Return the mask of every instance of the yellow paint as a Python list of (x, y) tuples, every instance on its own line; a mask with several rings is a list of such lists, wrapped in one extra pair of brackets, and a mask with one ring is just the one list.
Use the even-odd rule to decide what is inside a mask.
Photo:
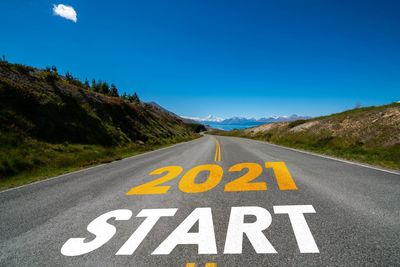
[[(205, 267), (217, 267), (217, 263), (207, 263), (206, 262)], [(187, 262), (186, 267), (196, 267), (196, 264), (194, 263), (188, 263)]]
[(164, 173), (168, 173), (167, 174), (157, 179), (141, 185), (131, 188), (125, 195), (135, 195), (156, 194), (163, 194), (167, 193), (171, 186), (160, 186), (160, 185), (169, 181), (177, 177), (183, 170), (183, 168), (179, 166), (168, 166), (164, 167), (152, 171), (149, 175), (159, 175)]
[[(179, 183), (179, 188), (182, 192), (189, 193), (198, 193), (205, 192), (212, 189), (219, 184), (222, 179), (223, 174), (223, 170), (221, 166), (214, 164), (206, 164), (204, 165), (200, 165), (195, 167), (191, 169), (185, 174), (183, 176)], [(198, 174), (204, 171), (208, 171), (209, 175), (207, 179), (203, 182), (199, 184), (194, 182)]]
[(215, 137), (216, 149), (214, 159), (214, 161), (221, 161), (221, 147), (219, 142)]
[(267, 190), (267, 182), (251, 182), (262, 174), (263, 170), (262, 166), (256, 163), (240, 163), (232, 166), (229, 170), (229, 172), (239, 172), (246, 168), (248, 170), (245, 174), (238, 178), (230, 182), (225, 185), (224, 191), (230, 192), (245, 191), (260, 191)]
[(272, 168), (279, 188), (281, 190), (296, 190), (298, 189), (291, 175), (284, 162), (266, 162), (265, 165), (266, 168)]
[[(208, 191), (217, 186), (221, 181), (223, 177), (223, 171), (222, 167), (216, 164), (206, 164), (194, 167), (184, 174), (182, 178), (179, 182), (179, 188), (182, 192), (189, 193), (199, 193)], [(267, 184), (265, 181), (259, 182), (252, 182), (262, 174), (263, 170), (262, 166), (256, 163), (248, 163), (236, 164), (229, 168), (229, 172), (242, 172), (245, 168), (247, 171), (243, 175), (227, 183), (223, 190), (227, 192), (250, 191), (263, 191), (267, 190)], [(162, 184), (172, 180), (178, 176), (183, 172), (183, 168), (179, 166), (166, 166), (152, 171), (149, 175), (164, 175), (156, 179), (141, 185), (131, 188), (125, 195), (167, 194), (171, 186)], [(280, 190), (298, 190), (297, 186), (284, 162), (266, 162), (265, 167), (273, 170), (278, 186)], [(205, 171), (209, 173), (207, 179), (201, 183), (196, 183), (196, 178), (200, 173)], [(220, 145), (216, 139), (216, 151), (215, 160), (220, 161)]]

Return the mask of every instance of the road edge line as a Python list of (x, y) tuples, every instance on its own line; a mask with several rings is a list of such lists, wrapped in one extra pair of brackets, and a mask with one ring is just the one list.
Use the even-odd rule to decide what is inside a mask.
[(224, 136), (226, 137), (230, 137), (237, 138), (254, 141), (264, 144), (266, 144), (284, 149), (302, 153), (314, 156), (332, 160), (350, 164), (380, 171), (397, 175), (400, 175), (400, 171), (385, 169), (386, 168), (377, 167), (364, 163), (357, 162), (326, 155), (308, 151), (298, 149), (279, 145), (264, 141), (257, 140), (248, 138), (237, 137), (231, 136)]
[(45, 178), (45, 179), (26, 184), (15, 187), (10, 188), (0, 191), (0, 194), (14, 190), (33, 185), (49, 181), (56, 179), (61, 178), (68, 175), (75, 174), (85, 171), (89, 170), (103, 166), (114, 163), (114, 162), (126, 160), (156, 152), (172, 148), (177, 146), (198, 140), (199, 140), (204, 137), (204, 135), (200, 137), (192, 140), (191, 140), (174, 144), (170, 146), (165, 147), (154, 150), (149, 151), (135, 155), (120, 159), (121, 160), (116, 160), (106, 163), (102, 163), (98, 165), (92, 166), (74, 171), (58, 175), (53, 177)]

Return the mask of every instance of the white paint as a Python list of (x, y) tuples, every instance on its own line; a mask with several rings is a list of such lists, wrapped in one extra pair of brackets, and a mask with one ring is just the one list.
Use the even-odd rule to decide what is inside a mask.
[(312, 234), (304, 217), (304, 213), (316, 213), (312, 205), (288, 205), (286, 206), (274, 206), (273, 208), (275, 214), (288, 214), (293, 230), (299, 249), (301, 253), (319, 253), (319, 250), (316, 244)]
[[(211, 208), (196, 208), (161, 244), (160, 244), (152, 254), (155, 255), (167, 255), (171, 253), (174, 248), (178, 245), (183, 244), (194, 244), (198, 245), (198, 254), (217, 254), (217, 249), (216, 245), (214, 228)], [(198, 221), (199, 229), (198, 233), (189, 233), (190, 229), (194, 226)]]
[[(270, 145), (276, 147), (301, 153), (311, 155), (317, 157), (328, 159), (335, 161), (346, 163), (352, 165), (354, 165), (371, 169), (388, 173), (398, 175), (400, 175), (400, 172), (395, 170), (390, 170), (372, 166), (369, 165), (356, 162), (343, 159), (336, 158), (331, 156), (328, 156), (311, 152), (293, 148), (278, 145), (268, 142), (259, 141), (257, 140), (248, 139), (246, 140), (253, 141), (266, 145)], [(232, 138), (238, 138), (240, 137), (229, 137)], [(244, 139), (245, 138), (240, 138), (242, 139)]]
[[(224, 254), (241, 254), (243, 245), (243, 236), (245, 233), (257, 253), (277, 253), (272, 245), (265, 236), (262, 231), (268, 228), (272, 221), (271, 214), (266, 209), (259, 207), (232, 207), (229, 222), (225, 244)], [(252, 223), (244, 223), (244, 219), (245, 215), (251, 215), (256, 217), (256, 221)]]
[[(246, 207), (232, 207), (229, 220), (224, 250), (224, 254), (241, 254), (243, 249), (243, 243), (244, 235), (246, 235), (254, 249), (259, 254), (270, 253), (277, 253), (272, 245), (262, 232), (272, 224), (272, 218), (270, 213), (265, 208), (254, 206)], [(168, 255), (175, 249), (177, 245), (198, 245), (198, 254), (217, 254), (217, 248), (211, 208), (207, 207), (193, 209), (192, 213), (153, 251), (152, 255)], [(105, 213), (95, 219), (87, 225), (87, 231), (96, 236), (93, 240), (84, 242), (88, 238), (71, 238), (65, 242), (61, 249), (61, 253), (66, 256), (79, 256), (93, 251), (99, 248), (108, 242), (116, 234), (116, 228), (107, 221), (113, 218), (116, 220), (129, 220), (132, 216), (132, 211), (125, 209), (120, 209)], [(316, 213), (312, 205), (289, 205), (285, 206), (273, 206), (274, 214), (288, 214), (298, 246), (301, 253), (319, 253), (319, 250), (314, 239), (304, 216), (305, 213)], [(146, 218), (121, 247), (115, 255), (132, 255), (152, 230), (161, 217), (169, 217), (174, 216), (178, 209), (174, 208), (168, 208), (164, 209), (144, 209), (140, 211), (136, 217), (142, 217)], [(254, 216), (256, 220), (250, 223), (244, 223), (245, 216)], [(199, 227), (198, 233), (189, 232), (197, 222)]]
[(174, 216), (177, 210), (178, 209), (174, 208), (170, 209), (144, 209), (135, 217), (147, 217), (138, 228), (125, 243), (119, 250), (115, 255), (132, 255), (148, 234), (161, 217), (167, 217)]
[(124, 161), (145, 156), (165, 150), (169, 149), (186, 144), (192, 142), (194, 142), (200, 140), (200, 138), (188, 141), (179, 143), (173, 145), (158, 149), (146, 152), (136, 155), (124, 158), (120, 160), (113, 161), (109, 163), (105, 163), (78, 170), (66, 173), (53, 177), (42, 180), (37, 181), (27, 184), (7, 189), (0, 191), (0, 194), (5, 193), (9, 191), (17, 190), (22, 188), (31, 186), (36, 184), (49, 182), (49, 181), (53, 180), (67, 176), (83, 172), (100, 167), (115, 163), (116, 162), (120, 161)]
[(113, 237), (116, 232), (116, 228), (112, 225), (106, 222), (111, 218), (115, 218), (115, 220), (129, 220), (132, 215), (132, 211), (125, 209), (121, 209), (108, 212), (100, 216), (95, 219), (88, 225), (87, 230), (96, 236), (96, 238), (89, 242), (85, 242), (85, 238), (72, 238), (68, 239), (61, 249), (61, 253), (66, 256), (77, 256), (85, 254), (95, 250), (99, 248), (106, 243)]

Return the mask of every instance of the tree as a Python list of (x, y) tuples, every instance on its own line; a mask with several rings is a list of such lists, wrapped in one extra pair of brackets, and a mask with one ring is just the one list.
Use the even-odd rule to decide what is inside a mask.
[(85, 77), (84, 85), (85, 89), (87, 89), (88, 90), (90, 86), (89, 85), (88, 79), (86, 78)]
[(102, 93), (101, 90), (101, 89), (103, 82), (101, 80), (97, 81), (94, 78), (92, 81), (91, 90), (95, 92)]
[(121, 96), (122, 99), (128, 101), (128, 96), (125, 91)]
[(126, 97), (127, 100), (132, 103), (140, 103), (140, 100), (136, 92), (132, 95), (129, 95), (129, 94), (123, 97)]
[(66, 79), (69, 81), (73, 80), (74, 78), (72, 74), (68, 71), (67, 71), (65, 75)]
[(58, 73), (57, 67), (53, 65), (51, 68), (51, 71), (57, 73)]
[(96, 92), (96, 80), (94, 79), (92, 79), (90, 90), (91, 88), (91, 90)]
[(114, 83), (112, 83), (110, 89), (109, 95), (112, 96), (117, 97), (119, 96), (118, 91)]
[(100, 88), (99, 92), (103, 94), (108, 95), (110, 91), (109, 88), (109, 86), (107, 82), (103, 82), (100, 84)]
[(135, 92), (134, 91), (133, 100), (132, 102), (140, 103), (140, 100), (138, 94)]

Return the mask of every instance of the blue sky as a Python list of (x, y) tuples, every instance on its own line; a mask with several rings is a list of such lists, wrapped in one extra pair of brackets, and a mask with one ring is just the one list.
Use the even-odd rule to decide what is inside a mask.
[[(358, 105), (376, 105), (400, 100), (400, 1), (334, 1), (330, 0), (302, 1), (221, 1), (215, 0), (147, 1), (69, 1), (57, 2), (44, 0), (30, 1), (2, 0), (0, 4), (1, 15), (0, 54), (5, 54), (9, 61), (41, 67), (55, 64), (62, 73), (68, 70), (80, 78), (95, 78), (114, 82), (121, 91), (137, 92), (144, 101), (154, 101), (180, 115), (203, 116), (210, 114), (221, 117), (241, 116), (254, 117), (297, 114), (315, 116), (340, 111)], [(77, 23), (52, 14), (53, 4), (64, 4), (73, 7), (77, 13)]]

